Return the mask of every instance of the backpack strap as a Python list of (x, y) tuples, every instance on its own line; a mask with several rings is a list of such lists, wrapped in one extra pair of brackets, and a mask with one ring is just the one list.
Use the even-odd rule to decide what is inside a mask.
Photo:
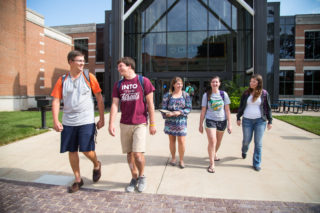
[(63, 75), (62, 76), (62, 90), (63, 92), (63, 88), (64, 82), (65, 80), (68, 75), (69, 74), (65, 74)]
[(84, 70), (83, 72), (86, 79), (90, 84), (91, 87), (90, 77), (89, 72), (88, 70)]
[(118, 81), (117, 86), (118, 93), (120, 93), (120, 87), (123, 81), (123, 77), (122, 79)]
[(224, 102), (224, 91), (220, 90), (219, 89), (220, 95), (222, 98)]

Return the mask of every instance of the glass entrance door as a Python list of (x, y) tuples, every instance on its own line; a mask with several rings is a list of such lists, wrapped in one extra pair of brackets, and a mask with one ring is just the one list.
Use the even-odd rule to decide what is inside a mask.
[(155, 90), (154, 96), (155, 106), (156, 109), (160, 109), (162, 107), (161, 105), (163, 97), (163, 95), (169, 92), (170, 83), (171, 79), (159, 79), (152, 81), (154, 82)]
[[(184, 78), (183, 80), (184, 86), (183, 90), (187, 91), (186, 90), (186, 89), (190, 82), (190, 84), (194, 91), (194, 94), (192, 98), (192, 108), (195, 109), (200, 109), (201, 107), (202, 96), (206, 90), (206, 87), (210, 86), (208, 79), (200, 79), (188, 78)], [(154, 80), (156, 79), (151, 79), (152, 82), (156, 89), (154, 95), (155, 108), (158, 109), (162, 107), (161, 105), (162, 101), (163, 95), (170, 91), (169, 90), (171, 79), (167, 78), (169, 79), (160, 79)]]

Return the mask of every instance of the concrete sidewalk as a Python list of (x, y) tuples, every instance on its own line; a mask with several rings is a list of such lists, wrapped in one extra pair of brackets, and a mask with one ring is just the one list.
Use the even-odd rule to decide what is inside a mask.
[[(209, 161), (207, 151), (207, 135), (198, 133), (199, 117), (199, 111), (194, 111), (189, 115), (188, 124), (188, 132), (185, 159), (186, 168), (182, 170), (177, 167), (168, 166), (169, 152), (168, 137), (163, 132), (164, 121), (157, 111), (156, 120), (157, 134), (153, 136), (147, 135), (146, 168), (145, 172), (148, 183), (145, 193), (188, 196), (207, 198), (253, 200), (306, 202), (311, 203), (320, 203), (320, 187), (319, 183), (320, 177), (320, 137), (275, 119), (272, 130), (266, 131), (263, 142), (262, 170), (258, 173), (252, 169), (253, 142), (250, 147), (247, 159), (243, 160), (241, 156), (241, 145), (242, 135), (241, 128), (236, 125), (235, 114), (232, 114), (233, 134), (225, 134), (219, 153), (220, 160), (216, 165), (216, 174), (211, 174), (206, 171)], [(0, 178), (5, 179), (39, 183), (44, 183), (65, 186), (73, 182), (73, 174), (68, 161), (68, 154), (59, 154), (60, 142), (60, 134), (53, 131), (0, 147)], [(99, 182), (95, 184), (92, 183), (92, 164), (82, 154), (80, 160), (82, 177), (85, 183), (84, 188), (114, 191), (124, 191), (124, 187), (128, 184), (131, 178), (125, 155), (121, 152), (119, 131), (118, 127), (116, 137), (109, 136), (106, 126), (99, 131), (96, 151), (99, 159), (102, 163), (102, 176)], [(120, 114), (118, 113), (116, 123), (119, 123)], [(106, 114), (106, 124), (108, 121), (108, 114)]]

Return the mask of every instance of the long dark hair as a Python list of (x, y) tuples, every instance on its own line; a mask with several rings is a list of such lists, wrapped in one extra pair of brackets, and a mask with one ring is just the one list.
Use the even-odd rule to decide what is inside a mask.
[(183, 84), (183, 82), (182, 78), (181, 78), (177, 76), (175, 77), (171, 80), (169, 91), (171, 93), (173, 93), (174, 89), (174, 84), (178, 82), (179, 81), (181, 81)]
[(206, 93), (207, 95), (207, 101), (209, 101), (213, 91), (212, 90), (211, 84), (212, 80), (217, 78), (221, 84), (220, 76), (219, 78), (219, 76), (215, 76), (213, 77), (212, 77), (210, 81), (210, 85)]
[(253, 98), (252, 102), (254, 102), (261, 96), (263, 88), (263, 80), (261, 75), (259, 74), (253, 74), (249, 80), (254, 79), (258, 81), (258, 84), (256, 88), (254, 89), (253, 89), (249, 86), (248, 90), (247, 90), (250, 94), (253, 93)]

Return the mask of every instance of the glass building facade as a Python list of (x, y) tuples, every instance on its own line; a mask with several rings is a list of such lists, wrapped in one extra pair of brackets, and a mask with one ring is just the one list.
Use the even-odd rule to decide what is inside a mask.
[[(163, 94), (167, 92), (171, 78), (177, 76), (183, 78), (185, 84), (190, 83), (195, 89), (195, 96), (193, 100), (193, 108), (200, 108), (201, 98), (212, 76), (218, 75), (223, 80), (236, 80), (239, 86), (247, 86), (251, 73), (247, 70), (252, 70), (254, 63), (254, 18), (237, 0), (144, 0), (124, 22), (124, 34), (123, 55), (133, 57), (136, 62), (136, 72), (149, 78), (156, 88), (155, 101), (156, 108), (160, 106)], [(128, 11), (136, 1), (124, 1), (124, 14)], [(253, 8), (253, 0), (245, 0), (246, 4)], [(262, 9), (266, 11), (266, 1), (261, 1)], [(266, 24), (266, 15), (261, 25)]]

